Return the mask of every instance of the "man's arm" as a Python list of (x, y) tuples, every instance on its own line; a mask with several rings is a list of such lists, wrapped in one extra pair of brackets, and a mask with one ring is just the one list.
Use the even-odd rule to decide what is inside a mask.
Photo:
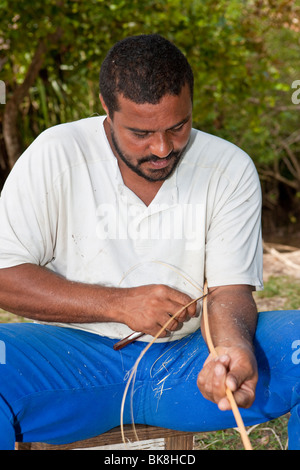
[[(244, 285), (235, 285), (233, 286), (224, 286), (210, 289), (207, 305), (210, 331), (215, 349), (218, 355), (216, 360), (210, 354), (198, 376), (198, 386), (204, 397), (218, 404), (219, 408), (223, 410), (231, 408), (225, 394), (226, 387), (231, 388), (238, 406), (247, 408), (253, 403), (255, 396), (255, 391), (257, 380), (257, 367), (253, 345), (253, 338), (255, 333), (257, 321), (257, 309), (252, 294), (253, 287)], [(202, 332), (205, 339), (205, 332), (202, 324)]]
[[(0, 269), (0, 307), (6, 309), (11, 312), (34, 320), (50, 322), (80, 323), (105, 322), (117, 322), (127, 324), (131, 329), (153, 335), (157, 334), (160, 329), (170, 318), (168, 313), (174, 314), (191, 300), (189, 296), (164, 285), (149, 285), (125, 289), (93, 285), (70, 281), (42, 267), (32, 264), (22, 264), (15, 267)], [(185, 321), (188, 317), (195, 315), (195, 304), (182, 312), (177, 321), (173, 321), (167, 328), (172, 331), (178, 328), (181, 322)]]

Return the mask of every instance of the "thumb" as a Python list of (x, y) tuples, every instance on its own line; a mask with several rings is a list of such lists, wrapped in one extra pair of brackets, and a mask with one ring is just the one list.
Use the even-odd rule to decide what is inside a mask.
[(250, 379), (248, 380), (243, 371), (231, 371), (227, 376), (225, 383), (227, 387), (234, 395), (237, 405), (242, 407), (247, 408), (251, 406), (255, 398), (255, 381)]
[(243, 383), (249, 379), (249, 371), (242, 365), (244, 364), (235, 363), (237, 364), (232, 364), (228, 371), (225, 383), (228, 388), (233, 392), (234, 392), (240, 388)]
[(235, 371), (232, 371), (227, 374), (227, 375), (225, 383), (228, 388), (233, 392), (235, 392), (240, 386), (243, 382), (239, 376)]

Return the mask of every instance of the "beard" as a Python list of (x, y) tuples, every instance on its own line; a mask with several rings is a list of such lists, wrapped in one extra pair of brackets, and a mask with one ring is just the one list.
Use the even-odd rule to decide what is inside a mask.
[(148, 162), (153, 162), (158, 161), (163, 159), (154, 155), (151, 155), (137, 159), (137, 163), (135, 164), (132, 163), (133, 158), (131, 158), (124, 153), (120, 148), (113, 130), (111, 127), (111, 139), (115, 149), (119, 157), (127, 166), (129, 168), (138, 175), (143, 178), (150, 182), (164, 181), (171, 176), (178, 165), (183, 154), (186, 149), (188, 144), (187, 143), (185, 147), (178, 151), (171, 151), (168, 156), (163, 158), (165, 160), (170, 162), (168, 166), (164, 168), (158, 169), (148, 169), (147, 172), (143, 170), (143, 165)]

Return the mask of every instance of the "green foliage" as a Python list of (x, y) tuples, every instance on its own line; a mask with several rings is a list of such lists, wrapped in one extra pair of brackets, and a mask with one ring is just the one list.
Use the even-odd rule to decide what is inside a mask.
[[(6, 82), (8, 99), (25, 78), (39, 43), (45, 41), (47, 48), (39, 76), (22, 105), (19, 126), (24, 148), (46, 127), (65, 121), (76, 119), (102, 112), (98, 98), (98, 76), (101, 63), (109, 48), (117, 41), (129, 35), (157, 32), (175, 42), (187, 56), (193, 67), (195, 77), (194, 126), (232, 141), (249, 153), (254, 160), (266, 184), (266, 196), (277, 193), (278, 182), (282, 181), (294, 189), (290, 196), (299, 208), (299, 199), (294, 195), (300, 191), (300, 151), (298, 139), (288, 142), (288, 150), (285, 144), (290, 135), (299, 130), (299, 114), (291, 101), (293, 80), (300, 79), (299, 54), (300, 8), (299, 1), (287, 0), (201, 0), (133, 0), (129, 2), (122, 0), (49, 0), (30, 2), (13, 0), (9, 2), (2, 0), (0, 7), (0, 78)], [(298, 219), (300, 215), (292, 211), (292, 216)], [(3, 111), (3, 105), (0, 109), (0, 124)], [(58, 31), (61, 35), (53, 40)]]
[[(281, 417), (262, 424), (246, 428), (254, 451), (263, 450), (267, 451), (278, 450), (287, 450), (288, 444), (287, 424), (288, 424), (289, 415), (285, 415)], [(228, 451), (244, 449), (239, 433), (236, 429), (228, 429), (207, 433), (202, 433), (195, 436), (195, 450), (230, 450)]]
[[(88, 82), (97, 83), (99, 68), (104, 55), (114, 42), (130, 34), (158, 32), (172, 40), (186, 53), (194, 68), (196, 79), (195, 104), (195, 123), (210, 131), (217, 131), (225, 137), (245, 142), (247, 147), (256, 149), (253, 141), (258, 143), (258, 150), (268, 139), (269, 135), (261, 114), (274, 105), (280, 93), (285, 95), (285, 101), (290, 101), (290, 83), (282, 82), (282, 46), (278, 43), (284, 39), (284, 55), (288, 54), (292, 60), (296, 53), (289, 47), (296, 40), (296, 34), (281, 24), (274, 26), (269, 15), (280, 10), (280, 6), (266, 8), (257, 18), (256, 2), (244, 2), (239, 0), (199, 1), (186, 0), (158, 1), (147, 0), (127, 2), (120, 0), (111, 1), (91, 0), (87, 2), (71, 0), (53, 0), (26, 2), (11, 0), (7, 7), (3, 1), (0, 8), (1, 16), (0, 34), (7, 48), (2, 50), (8, 60), (2, 72), (9, 91), (15, 84), (23, 81), (37, 44), (59, 28), (64, 32), (59, 42), (49, 46), (43, 69), (46, 88), (54, 81), (59, 84), (66, 101), (73, 100), (74, 93), (78, 96), (77, 105), (85, 107), (87, 115), (91, 112)], [(40, 83), (37, 103), (42, 115), (42, 126), (46, 125), (44, 97)], [(51, 87), (47, 102), (54, 98)], [(96, 102), (96, 89), (92, 89), (93, 97)], [(260, 158), (266, 159), (265, 153), (260, 151)], [(92, 110), (97, 109), (97, 101)]]
[(291, 310), (295, 309), (296, 310), (300, 308), (300, 284), (297, 279), (293, 279), (287, 276), (273, 276), (265, 283), (264, 290), (256, 293), (257, 297), (262, 299), (267, 298), (273, 298), (280, 297), (285, 299), (284, 306), (283, 304), (282, 309)]

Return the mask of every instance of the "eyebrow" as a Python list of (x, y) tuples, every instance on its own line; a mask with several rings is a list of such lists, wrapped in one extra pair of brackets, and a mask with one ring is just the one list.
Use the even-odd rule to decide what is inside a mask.
[[(125, 126), (125, 128), (129, 130), (134, 132), (147, 133), (153, 133), (157, 131), (155, 130), (141, 129), (137, 128), (129, 127)], [(184, 124), (189, 121), (189, 120), (191, 116), (191, 112), (189, 115), (182, 120), (166, 130), (167, 131), (172, 130), (179, 126)]]

